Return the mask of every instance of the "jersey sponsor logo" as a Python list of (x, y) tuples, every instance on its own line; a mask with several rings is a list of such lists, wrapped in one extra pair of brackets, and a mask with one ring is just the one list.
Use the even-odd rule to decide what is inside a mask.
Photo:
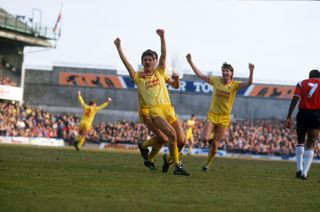
[(146, 89), (154, 88), (155, 87), (160, 86), (160, 82), (159, 78), (157, 78), (150, 80), (146, 80), (145, 85)]
[(225, 91), (218, 89), (217, 89), (215, 93), (215, 95), (220, 97), (229, 98), (230, 94), (230, 92)]

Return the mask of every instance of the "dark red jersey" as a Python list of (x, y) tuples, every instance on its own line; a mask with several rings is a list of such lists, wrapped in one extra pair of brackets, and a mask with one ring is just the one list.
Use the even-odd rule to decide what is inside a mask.
[(320, 110), (320, 79), (311, 78), (310, 79), (306, 79), (298, 83), (295, 89), (294, 95), (300, 97), (299, 109), (310, 110)]

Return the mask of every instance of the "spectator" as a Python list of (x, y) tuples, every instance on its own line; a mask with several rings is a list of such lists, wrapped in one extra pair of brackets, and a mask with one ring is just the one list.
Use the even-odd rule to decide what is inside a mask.
[[(231, 122), (225, 137), (219, 142), (218, 149), (232, 153), (272, 155), (286, 157), (295, 155), (295, 148), (296, 134), (294, 129), (289, 129), (283, 128), (284, 120), (270, 119), (244, 119)], [(20, 106), (15, 103), (0, 101), (0, 136), (44, 137), (51, 138), (62, 138), (71, 144), (77, 135), (79, 121), (79, 117), (75, 115), (65, 115), (67, 114), (54, 115), (40, 109), (28, 107), (27, 105)], [(91, 132), (88, 137), (87, 142), (92, 143), (99, 143), (103, 142), (136, 144), (147, 139), (153, 134), (141, 123), (134, 123), (123, 120), (118, 122), (111, 122), (94, 124)], [(194, 148), (208, 148), (200, 139), (201, 130), (206, 120), (196, 119), (194, 129)], [(319, 139), (314, 148), (316, 158), (320, 158), (320, 145)]]

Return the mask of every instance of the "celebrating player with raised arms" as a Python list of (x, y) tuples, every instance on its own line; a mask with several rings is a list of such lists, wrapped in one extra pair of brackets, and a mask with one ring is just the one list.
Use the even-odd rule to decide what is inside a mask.
[(191, 54), (187, 54), (186, 58), (192, 69), (197, 76), (201, 79), (213, 86), (212, 98), (209, 111), (207, 116), (207, 120), (204, 126), (202, 136), (203, 141), (206, 143), (210, 140), (210, 135), (213, 131), (214, 136), (210, 143), (211, 146), (206, 163), (203, 166), (201, 170), (207, 172), (212, 159), (215, 155), (218, 147), (218, 143), (224, 135), (229, 125), (232, 108), (236, 93), (240, 89), (248, 86), (252, 84), (253, 79), (253, 75), (254, 65), (249, 62), (249, 69), (250, 73), (249, 76), (248, 81), (244, 82), (236, 81), (233, 80), (234, 69), (230, 64), (224, 63), (221, 69), (222, 73), (222, 77), (214, 76), (207, 76), (202, 73), (194, 64), (192, 60)]
[[(165, 84), (168, 79), (165, 71), (166, 63), (166, 44), (164, 34), (164, 30), (158, 29), (156, 32), (160, 38), (161, 44), (161, 53), (158, 66), (156, 66), (156, 59), (153, 52), (147, 51), (143, 52), (141, 59), (143, 67), (143, 73), (136, 72), (128, 61), (123, 52), (120, 39), (118, 38), (114, 41), (120, 57), (128, 72), (131, 78), (137, 86), (138, 91), (146, 105), (151, 118), (155, 126), (163, 132), (168, 137), (168, 146), (170, 154), (173, 159), (175, 165), (174, 174), (179, 175), (189, 175), (189, 173), (185, 171), (179, 158), (177, 143), (177, 131), (182, 129), (180, 123), (177, 119), (174, 109), (171, 104), (168, 90)], [(174, 84), (180, 83), (178, 80), (174, 80)], [(178, 87), (175, 84), (174, 87)]]
[(83, 99), (80, 91), (78, 91), (77, 96), (78, 96), (78, 100), (83, 110), (83, 112), (80, 123), (79, 128), (79, 134), (76, 138), (74, 145), (76, 149), (77, 150), (81, 149), (85, 141), (85, 139), (87, 135), (90, 131), (92, 126), (92, 123), (97, 112), (108, 106), (111, 101), (112, 101), (111, 98), (107, 98), (107, 99), (104, 103), (99, 106), (98, 107), (95, 101), (90, 101), (89, 104), (86, 104)]

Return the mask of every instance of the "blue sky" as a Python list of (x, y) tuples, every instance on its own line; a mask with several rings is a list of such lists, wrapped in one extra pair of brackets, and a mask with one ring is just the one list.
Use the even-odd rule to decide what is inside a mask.
[[(121, 38), (124, 50), (131, 64), (136, 68), (140, 62), (140, 56), (143, 50), (151, 48), (159, 52), (160, 48), (159, 38), (154, 31), (158, 28), (165, 29), (168, 51), (168, 67), (174, 67), (180, 74), (192, 72), (185, 59), (185, 55), (190, 52), (196, 65), (204, 72), (212, 72), (220, 75), (220, 68), (223, 62), (231, 63), (235, 69), (235, 76), (248, 77), (248, 71), (247, 65), (250, 61), (256, 65), (254, 78), (256, 82), (293, 84), (307, 77), (309, 70), (320, 67), (319, 53), (320, 45), (319, 39), (320, 35), (320, 2), (310, 1), (233, 1), (195, 0), (163, 0), (159, 1), (141, 0), (107, 0), (103, 1), (95, 0), (0, 0), (1, 7), (13, 14), (32, 16), (32, 9), (37, 8), (36, 16), (40, 16), (38, 11), (42, 10), (42, 24), (53, 27), (58, 15), (61, 5), (63, 5), (61, 25), (62, 35), (56, 44), (56, 48), (36, 53), (26, 53), (24, 62), (29, 66), (50, 66), (61, 63), (70, 65), (115, 68), (121, 73), (127, 73), (118, 56), (113, 41), (117, 36)], [(25, 52), (35, 51), (35, 48), (27, 48)]]

